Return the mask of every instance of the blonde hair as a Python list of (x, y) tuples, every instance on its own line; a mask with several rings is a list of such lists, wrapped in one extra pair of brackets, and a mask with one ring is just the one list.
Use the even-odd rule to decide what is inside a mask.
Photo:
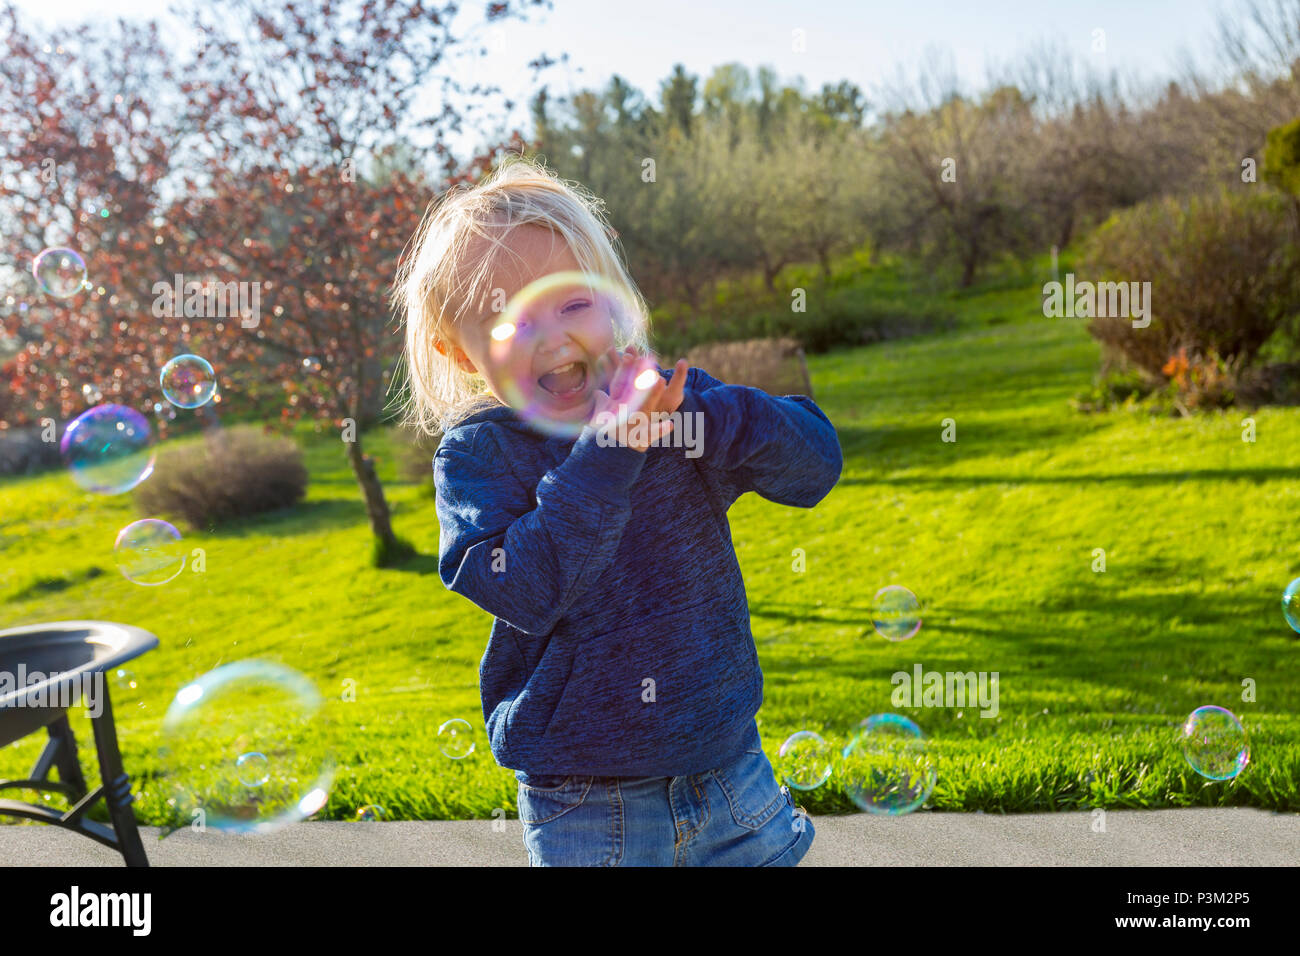
[[(564, 240), (583, 272), (600, 276), (622, 289), (633, 314), (615, 324), (615, 344), (620, 348), (632, 345), (648, 351), (648, 309), (615, 247), (617, 236), (605, 218), (603, 202), (577, 183), (563, 181), (539, 163), (517, 157), (504, 161), (485, 180), (474, 186), (458, 185), (432, 201), (398, 271), (393, 290), (393, 305), (406, 324), (403, 358), (407, 367), (407, 394), (401, 406), (403, 424), (429, 436), (445, 431), (469, 414), (481, 408), (499, 404), (480, 375), (463, 371), (455, 361), (451, 332), (457, 323), (491, 293), (493, 267), (504, 236), (521, 225), (540, 225)], [(477, 237), (488, 240), (487, 245), (474, 242)]]

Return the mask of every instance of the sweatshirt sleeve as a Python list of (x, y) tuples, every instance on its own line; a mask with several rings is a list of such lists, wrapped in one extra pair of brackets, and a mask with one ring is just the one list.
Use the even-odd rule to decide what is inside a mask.
[(810, 508), (822, 500), (838, 482), (844, 461), (835, 428), (810, 397), (798, 395), (775, 397), (757, 388), (724, 384), (696, 367), (689, 371), (679, 412), (702, 415), (701, 459), (705, 465), (723, 473), (736, 496), (750, 490), (775, 503)]
[(598, 445), (590, 426), (579, 436), (566, 460), (545, 474), (533, 493), (513, 475), (495, 438), (480, 425), (469, 435), (443, 440), (434, 457), (436, 509), (440, 525), (439, 573), (446, 587), (523, 632), (539, 636), (550, 633), (567, 610), (610, 565), (631, 512), (630, 491), (643, 466), (645, 455), (630, 448)]

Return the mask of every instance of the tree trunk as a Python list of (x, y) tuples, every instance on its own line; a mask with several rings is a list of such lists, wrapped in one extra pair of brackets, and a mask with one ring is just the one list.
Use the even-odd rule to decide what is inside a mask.
[(962, 288), (967, 288), (971, 286), (974, 279), (977, 263), (977, 256), (974, 250), (970, 250), (964, 258), (963, 265), (963, 272), (960, 284)]
[(818, 249), (818, 257), (824, 278), (830, 280), (832, 276), (832, 271), (829, 253), (829, 250), (823, 247)]
[(775, 279), (785, 265), (785, 261), (781, 260), (773, 264), (769, 265), (765, 256), (763, 257), (763, 274), (765, 287), (770, 292), (775, 293)]
[(1072, 211), (1065, 218), (1058, 235), (1057, 245), (1060, 250), (1064, 250), (1067, 247), (1072, 236), (1074, 225), (1074, 215)]
[(390, 514), (381, 484), (377, 477), (372, 459), (364, 455), (359, 435), (355, 441), (344, 442), (348, 459), (364, 498), (370, 524), (375, 535), (388, 547), (397, 543), (392, 530)]

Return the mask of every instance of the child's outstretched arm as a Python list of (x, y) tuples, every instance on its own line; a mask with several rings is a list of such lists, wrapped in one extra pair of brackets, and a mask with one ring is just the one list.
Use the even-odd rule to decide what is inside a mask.
[(679, 412), (702, 414), (701, 461), (720, 472), (734, 499), (749, 490), (779, 504), (811, 508), (824, 498), (839, 480), (843, 463), (842, 452), (833, 426), (811, 398), (798, 395), (775, 397), (753, 387), (724, 384), (698, 368), (690, 368)]
[(629, 492), (646, 459), (645, 455), (631, 448), (597, 445), (594, 429), (584, 429), (566, 460), (545, 474), (532, 494), (505, 465), (506, 457), (489, 430), (477, 427), (440, 443), (434, 461), (436, 509), (440, 524), (439, 573), (445, 585), (516, 628), (533, 635), (548, 634), (571, 605), (610, 565), (631, 512)]

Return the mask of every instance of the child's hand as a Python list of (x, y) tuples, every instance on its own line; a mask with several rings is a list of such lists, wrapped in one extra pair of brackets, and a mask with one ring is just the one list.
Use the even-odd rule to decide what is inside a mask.
[[(685, 359), (678, 360), (667, 384), (659, 374), (652, 356), (640, 356), (630, 347), (621, 353), (612, 349), (604, 356), (610, 362), (608, 393), (597, 389), (590, 425), (609, 437), (611, 443), (625, 445), (643, 453), (653, 444), (671, 432), (673, 423), (658, 416), (674, 413), (681, 404), (688, 366)], [(639, 422), (628, 422), (634, 413), (646, 416)]]

